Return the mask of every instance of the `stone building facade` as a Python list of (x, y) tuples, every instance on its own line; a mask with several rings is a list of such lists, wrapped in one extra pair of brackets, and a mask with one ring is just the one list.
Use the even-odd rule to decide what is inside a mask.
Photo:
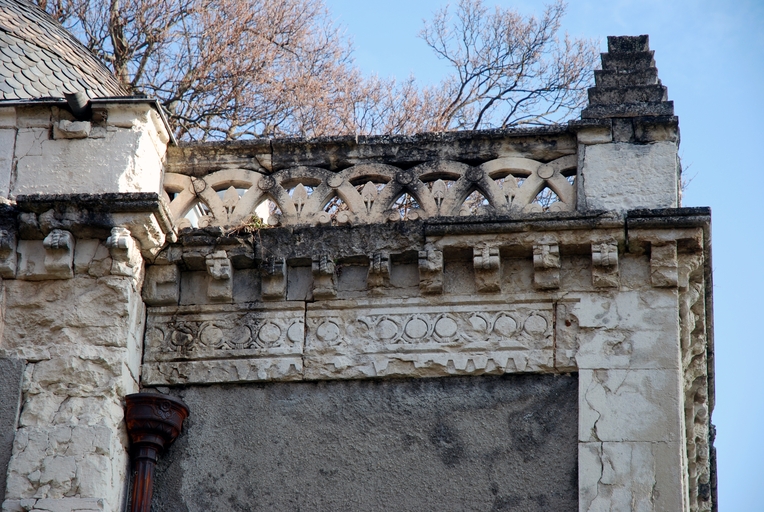
[[(710, 210), (681, 207), (678, 122), (645, 37), (611, 37), (580, 121), (537, 129), (305, 140), (259, 140), (222, 144), (176, 144), (156, 103), (89, 86), (86, 103), (63, 95), (67, 85), (47, 77), (40, 95), (32, 79), (3, 63), (5, 100), (0, 101), (0, 391), (0, 494), (3, 512), (125, 510), (130, 484), (129, 444), (124, 421), (124, 396), (141, 390), (180, 397), (191, 409), (182, 434), (162, 458), (155, 474), (155, 510), (716, 510), (712, 441), (713, 363)], [(23, 2), (1, 0), (0, 58), (31, 42), (28, 33), (9, 30), (30, 18)], [(53, 42), (37, 36), (25, 71), (55, 56), (67, 63), (54, 39), (65, 37), (37, 19)], [(67, 72), (88, 84), (110, 84), (87, 59)]]

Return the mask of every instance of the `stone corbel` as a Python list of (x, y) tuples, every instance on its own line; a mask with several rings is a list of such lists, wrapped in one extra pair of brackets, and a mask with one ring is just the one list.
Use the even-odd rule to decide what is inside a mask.
[(373, 292), (376, 292), (383, 288), (389, 287), (390, 283), (390, 259), (388, 253), (375, 253), (370, 256), (370, 263), (367, 281), (368, 288)]
[(444, 268), (442, 251), (427, 246), (424, 251), (419, 251), (418, 260), (419, 265), (420, 293), (430, 295), (443, 293), (443, 272)]
[(560, 265), (559, 246), (557, 240), (552, 238), (541, 238), (533, 247), (534, 281), (535, 287), (541, 289), (552, 289), (559, 288), (560, 284)]
[(209, 299), (213, 302), (231, 302), (233, 295), (232, 290), (233, 278), (233, 268), (230, 260), (225, 250), (220, 250), (206, 256), (206, 268), (209, 275), (207, 293)]
[(17, 244), (16, 234), (13, 231), (5, 230), (0, 230), (0, 277), (8, 279), (16, 278), (17, 258), (16, 248)]
[(287, 273), (286, 259), (271, 256), (266, 260), (261, 268), (262, 296), (263, 300), (284, 300), (286, 295)]
[(335, 263), (326, 255), (313, 256), (312, 262), (313, 284), (313, 297), (316, 299), (330, 299), (335, 298), (337, 294), (335, 272)]
[(600, 242), (591, 243), (592, 259), (592, 284), (596, 287), (619, 287), (618, 245), (615, 240), (607, 240)]
[(678, 269), (677, 246), (676, 241), (658, 242), (651, 243), (651, 282), (654, 287), (676, 287), (678, 284)]
[(48, 234), (43, 241), (43, 246), (45, 250), (44, 265), (48, 278), (53, 279), (69, 279), (73, 277), (73, 265), (75, 242), (73, 235), (67, 231), (56, 229)]
[(123, 227), (114, 227), (111, 231), (111, 235), (106, 241), (106, 245), (109, 249), (112, 260), (111, 271), (111, 275), (128, 276), (134, 276), (140, 268), (142, 262), (142, 258), (138, 247), (129, 230)]
[(499, 247), (490, 247), (486, 245), (481, 247), (473, 247), (473, 261), (477, 291), (481, 293), (491, 293), (500, 292), (501, 278), (501, 271)]
[(170, 265), (152, 265), (147, 267), (142, 294), (144, 301), (151, 306), (177, 305), (179, 301), (179, 291), (180, 273), (177, 265), (172, 264)]

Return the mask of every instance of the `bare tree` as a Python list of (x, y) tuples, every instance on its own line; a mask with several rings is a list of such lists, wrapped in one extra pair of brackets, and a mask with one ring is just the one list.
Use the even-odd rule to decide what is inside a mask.
[(454, 71), (441, 84), (437, 94), (439, 113), (432, 126), (437, 130), (471, 129), (514, 126), (524, 124), (546, 124), (563, 119), (583, 107), (598, 55), (595, 43), (589, 40), (571, 39), (566, 34), (561, 41), (557, 34), (567, 4), (562, 0), (547, 6), (542, 17), (524, 17), (511, 8), (489, 10), (481, 0), (460, 0), (454, 14), (446, 7), (436, 13), (432, 21), (426, 24), (420, 35), (439, 57), (449, 63)]
[(461, 0), (453, 17), (447, 7), (439, 12), (420, 34), (424, 41), (453, 66), (453, 73), (436, 87), (420, 88), (413, 76), (403, 81), (362, 75), (352, 61), (350, 45), (330, 18), (322, 0), (37, 0), (38, 4), (82, 40), (90, 50), (108, 64), (128, 91), (156, 97), (167, 111), (178, 137), (186, 140), (229, 139), (287, 135), (312, 136), (347, 134), (402, 134), (436, 130), (471, 129), (532, 123), (546, 123), (560, 119), (581, 106), (596, 55), (592, 42), (556, 38), (565, 5), (561, 1), (548, 7), (541, 19), (524, 18), (512, 10), (487, 11), (481, 0)]

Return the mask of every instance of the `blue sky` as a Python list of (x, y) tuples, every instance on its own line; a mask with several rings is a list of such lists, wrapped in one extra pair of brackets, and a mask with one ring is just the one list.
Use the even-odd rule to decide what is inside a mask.
[[(683, 206), (711, 206), (713, 213), (713, 248), (716, 372), (716, 407), (713, 417), (717, 432), (720, 510), (740, 512), (764, 510), (761, 488), (764, 483), (764, 375), (759, 366), (764, 360), (764, 327), (757, 327), (759, 315), (764, 316), (760, 294), (764, 289), (764, 273), (758, 259), (764, 254), (763, 199), (742, 193), (764, 183), (760, 153), (764, 141), (764, 0), (715, 1), (703, 0), (569, 0), (568, 12), (562, 27), (572, 36), (598, 39), (602, 50), (606, 52), (606, 35), (649, 35), (662, 82), (667, 86), (680, 120), (681, 138), (680, 155), (690, 184), (684, 195)], [(447, 2), (439, 0), (387, 0), (383, 2), (350, 0), (325, 0), (329, 8), (354, 41), (356, 62), (364, 72), (404, 78), (413, 73), (422, 83), (435, 83), (444, 74), (445, 67), (416, 35), (422, 27), (422, 20)], [(544, 3), (530, 0), (486, 0), (486, 5), (512, 6), (527, 14), (541, 14)]]

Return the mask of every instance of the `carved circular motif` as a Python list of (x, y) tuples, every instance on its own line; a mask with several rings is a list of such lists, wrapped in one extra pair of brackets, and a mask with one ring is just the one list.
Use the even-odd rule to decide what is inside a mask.
[(265, 191), (272, 189), (276, 184), (275, 179), (270, 176), (263, 176), (258, 183), (258, 188)]
[(384, 319), (378, 323), (375, 329), (375, 332), (378, 338), (385, 340), (388, 340), (393, 338), (397, 335), (398, 331), (398, 325), (394, 322), (388, 319)]
[(420, 211), (416, 209), (412, 209), (407, 212), (406, 216), (407, 220), (419, 220), (421, 217)]
[(270, 322), (261, 327), (258, 334), (258, 338), (262, 341), (266, 343), (272, 343), (276, 341), (280, 338), (281, 334), (281, 330), (275, 323)]
[(223, 337), (223, 331), (214, 325), (210, 325), (203, 330), (200, 336), (201, 341), (207, 346), (216, 347), (221, 345)]
[(304, 338), (304, 324), (301, 322), (295, 322), (288, 328), (287, 332), (287, 336), (290, 341), (294, 343), (302, 342)]
[(327, 184), (332, 188), (338, 188), (343, 184), (344, 180), (341, 176), (335, 175), (331, 175), (327, 180)]
[(330, 321), (326, 321), (319, 326), (316, 332), (317, 337), (323, 341), (330, 342), (335, 340), (339, 337), (340, 331), (338, 325)]
[(436, 322), (435, 327), (435, 331), (439, 337), (447, 338), (455, 335), (458, 329), (456, 322), (452, 319), (447, 317), (442, 317)]
[(528, 317), (524, 324), (524, 330), (530, 334), (542, 334), (547, 330), (548, 324), (546, 319), (538, 315), (535, 314)]
[(477, 182), (483, 179), (484, 175), (484, 171), (481, 169), (475, 167), (468, 169), (465, 175), (468, 181)]
[(537, 169), (537, 173), (538, 177), (545, 180), (548, 179), (552, 178), (554, 174), (554, 169), (550, 166), (546, 165), (542, 165)]
[(469, 320), (470, 324), (475, 331), (482, 332), (486, 332), (488, 325), (485, 319), (477, 315), (473, 315)]
[(418, 339), (424, 337), (427, 333), (428, 328), (427, 323), (423, 320), (419, 318), (414, 318), (407, 323), (405, 327), (405, 333), (410, 337), (414, 339)]
[(321, 225), (327, 225), (331, 224), (331, 216), (326, 212), (321, 212), (317, 217), (317, 223)]
[(493, 331), (502, 336), (507, 337), (514, 333), (517, 328), (517, 324), (514, 319), (506, 315), (502, 315), (495, 321)]
[(401, 184), (403, 185), (407, 185), (409, 184), (413, 181), (414, 177), (413, 175), (407, 172), (403, 171), (400, 171), (396, 173), (396, 181)]

